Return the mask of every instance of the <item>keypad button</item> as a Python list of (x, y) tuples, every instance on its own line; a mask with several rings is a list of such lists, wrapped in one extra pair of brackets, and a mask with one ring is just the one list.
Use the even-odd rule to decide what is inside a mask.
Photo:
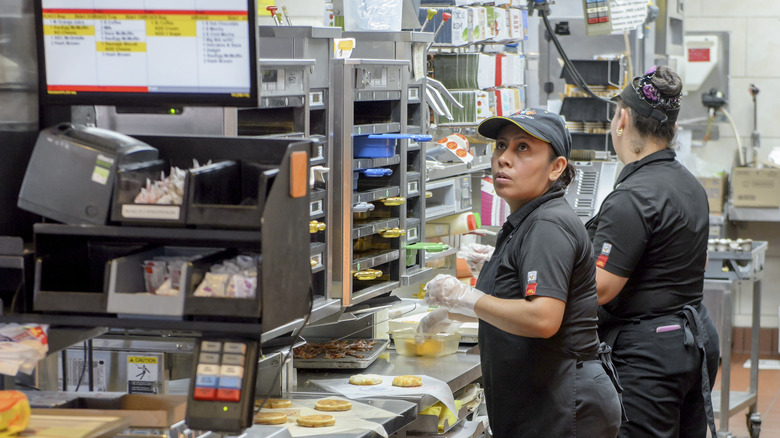
[(201, 351), (218, 353), (220, 352), (222, 347), (222, 343), (217, 341), (202, 341), (201, 344)]
[(217, 396), (217, 389), (215, 388), (195, 387), (193, 393), (193, 399), (198, 400), (215, 400)]
[(226, 376), (227, 377), (233, 376), (236, 377), (242, 377), (244, 368), (239, 366), (227, 365), (221, 365), (219, 373), (220, 377)]
[(242, 378), (238, 377), (229, 376), (231, 377), (220, 376), (219, 381), (218, 388), (237, 389), (241, 389)]
[(211, 364), (220, 365), (220, 355), (216, 353), (211, 353), (201, 352), (199, 356), (199, 364)]
[(239, 402), (241, 398), (241, 391), (236, 389), (217, 389), (216, 399), (220, 401)]
[(221, 365), (230, 365), (243, 366), (245, 358), (243, 355), (235, 354), (223, 354)]
[(196, 379), (196, 387), (209, 387), (216, 388), (219, 380), (218, 376), (206, 375), (199, 375)]
[(219, 365), (205, 364), (198, 364), (196, 375), (209, 375), (218, 376), (221, 370)]
[(236, 342), (225, 342), (223, 349), (224, 353), (245, 354), (247, 348), (245, 344)]

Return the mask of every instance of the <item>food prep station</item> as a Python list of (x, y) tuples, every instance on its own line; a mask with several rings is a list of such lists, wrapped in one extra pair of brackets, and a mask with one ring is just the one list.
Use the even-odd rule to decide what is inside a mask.
[[(439, 272), (456, 273), (456, 254), (462, 238), (447, 221), (457, 215), (481, 211), (484, 177), (490, 172), (491, 145), (476, 135), (479, 107), (497, 97), (471, 90), (450, 91), (433, 77), (437, 60), (442, 75), (442, 60), (475, 56), (458, 52), (485, 44), (472, 39), (459, 45), (455, 23), (437, 17), (421, 31), (366, 31), (284, 23), (272, 8), (273, 24), (255, 24), (257, 104), (245, 108), (174, 105), (171, 109), (80, 104), (41, 113), (48, 129), (40, 132), (18, 203), (24, 210), (62, 223), (37, 223), (33, 229), (34, 247), (8, 264), (29, 277), (28, 291), (3, 322), (51, 324), (52, 347), (32, 382), (21, 382), (78, 397), (86, 389), (99, 392), (149, 392), (166, 397), (186, 394), (186, 410), (176, 411), (178, 420), (116, 432), (115, 437), (215, 437), (292, 438), (294, 421), (283, 426), (252, 424), (258, 405), (273, 397), (292, 400), (290, 419), (311, 409), (316, 400), (333, 397), (350, 399), (354, 410), (335, 414), (339, 422), (356, 425), (306, 436), (340, 436), (353, 438), (434, 436), (487, 437), (476, 330), (421, 339), (413, 330), (428, 306), (419, 299), (422, 286)], [(577, 161), (578, 178), (565, 196), (584, 220), (595, 212), (616, 174), (617, 162)], [(257, 274), (255, 295), (244, 298), (205, 296), (197, 293), (214, 265), (241, 256), (250, 257)], [(139, 207), (133, 200), (140, 188), (173, 166), (188, 170), (193, 159), (205, 165), (186, 171), (183, 202), (178, 207)], [(149, 259), (184, 257), (177, 295), (146, 294), (141, 268)], [(64, 185), (45, 170), (55, 166), (92, 169), (106, 155), (112, 160), (102, 192), (88, 194), (77, 184)], [(333, 390), (356, 374), (423, 376), (423, 385), (416, 390), (365, 387), (359, 397)], [(427, 156), (441, 145), (435, 141), (454, 133), (468, 136), (473, 161), (438, 163)], [(154, 364), (155, 376), (151, 382), (133, 380), (136, 363)], [(515, 58), (524, 58), (524, 36), (521, 24), (508, 49)], [(507, 1), (517, 22), (528, 18), (525, 2)], [(403, 0), (404, 5), (424, 18), (427, 10), (419, 1)], [(227, 391), (215, 384), (225, 370), (236, 384)], [(150, 148), (132, 149), (99, 129), (123, 134), (121, 140)], [(74, 407), (72, 399), (59, 398), (45, 407)], [(451, 396), (457, 407), (448, 418), (444, 407)], [(468, 68), (469, 81), (477, 82), (478, 68)], [(461, 19), (459, 8), (436, 1)], [(525, 82), (509, 94), (526, 96)], [(603, 135), (595, 148), (610, 152)], [(228, 359), (244, 368), (224, 370)], [(431, 224), (444, 229), (428, 236)], [(7, 247), (0, 240), (0, 262)], [(473, 104), (464, 109), (456, 97)]]

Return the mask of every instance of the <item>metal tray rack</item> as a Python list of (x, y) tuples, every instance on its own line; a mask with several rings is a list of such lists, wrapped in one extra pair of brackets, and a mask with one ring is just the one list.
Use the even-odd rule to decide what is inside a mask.
[[(296, 368), (336, 369), (364, 369), (371, 365), (378, 357), (381, 353), (385, 351), (389, 343), (389, 339), (374, 339), (376, 342), (371, 350), (359, 352), (366, 357), (360, 358), (349, 356), (336, 359), (326, 359), (323, 353), (312, 359), (307, 359), (293, 358), (293, 366)], [(322, 339), (309, 339), (308, 342), (315, 343), (325, 343), (332, 340), (324, 338)], [(349, 341), (355, 341), (359, 339), (346, 339)]]
[[(768, 245), (766, 241), (753, 241), (751, 251), (709, 251), (709, 262), (705, 272), (705, 290), (717, 290), (719, 298), (705, 296), (705, 305), (720, 308), (721, 316), (718, 331), (721, 338), (721, 390), (712, 391), (712, 401), (718, 423), (718, 436), (733, 437), (729, 430), (729, 418), (747, 407), (746, 422), (750, 438), (758, 438), (760, 433), (761, 418), (757, 410), (757, 402), (761, 290), (765, 256)], [(741, 281), (748, 281), (752, 283), (752, 309), (750, 382), (748, 391), (730, 391), (731, 346), (733, 299)], [(719, 302), (706, 303), (714, 299)]]

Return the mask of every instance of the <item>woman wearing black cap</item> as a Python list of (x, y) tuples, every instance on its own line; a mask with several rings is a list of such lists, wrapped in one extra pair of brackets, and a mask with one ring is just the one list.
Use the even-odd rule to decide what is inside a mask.
[(614, 362), (624, 389), (622, 395), (628, 421), (621, 426), (620, 437), (705, 437), (708, 425), (716, 437), (710, 394), (717, 370), (719, 353), (718, 336), (702, 302), (708, 232), (708, 205), (705, 191), (692, 174), (676, 161), (672, 146), (676, 133), (676, 120), (680, 106), (681, 78), (665, 65), (634, 79), (617, 97), (611, 124), (611, 134), (617, 156), (625, 165), (616, 182), (614, 191), (604, 199), (599, 212), (587, 225), (595, 249), (600, 310), (599, 329), (603, 339), (612, 346)]
[(495, 251), (480, 273), (475, 289), (448, 275), (439, 275), (427, 284), (426, 302), (440, 306), (420, 322), (424, 330), (447, 316), (446, 311), (479, 318), (479, 346), (489, 421), (494, 437), (583, 437), (592, 438), (615, 437), (621, 421), (621, 408), (612, 376), (607, 352), (600, 351), (597, 333), (597, 301), (593, 250), (584, 226), (563, 197), (565, 189), (574, 176), (573, 166), (568, 162), (572, 139), (559, 115), (542, 110), (528, 109), (508, 117), (491, 117), (478, 126), (479, 134), (496, 140), (492, 170), (496, 193), (508, 203), (512, 212), (498, 236)]

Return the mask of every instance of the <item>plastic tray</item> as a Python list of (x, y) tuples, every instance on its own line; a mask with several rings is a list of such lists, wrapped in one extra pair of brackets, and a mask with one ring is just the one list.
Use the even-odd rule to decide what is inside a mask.
[[(364, 369), (371, 365), (388, 346), (390, 340), (384, 339), (375, 339), (376, 342), (370, 351), (358, 351), (357, 353), (365, 357), (359, 358), (351, 356), (335, 359), (326, 359), (323, 353), (312, 359), (293, 358), (293, 366), (297, 368), (337, 369)], [(311, 339), (307, 342), (314, 343), (327, 343), (330, 339)], [(355, 341), (358, 339), (349, 339), (346, 341)]]

